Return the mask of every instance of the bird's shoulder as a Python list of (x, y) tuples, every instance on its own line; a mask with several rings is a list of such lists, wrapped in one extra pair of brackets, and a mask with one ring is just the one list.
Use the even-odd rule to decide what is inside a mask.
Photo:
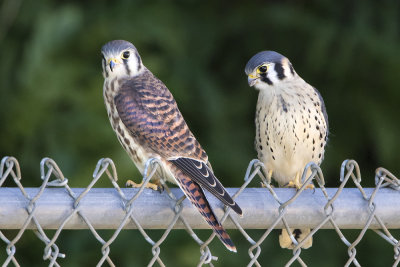
[(122, 81), (118, 92), (115, 98), (115, 102), (118, 104), (121, 100), (125, 103), (130, 103), (130, 107), (137, 109), (137, 111), (148, 116), (161, 121), (168, 122), (172, 118), (178, 119), (181, 115), (175, 100), (170, 92), (163, 82), (154, 76), (150, 71), (146, 70), (142, 75)]

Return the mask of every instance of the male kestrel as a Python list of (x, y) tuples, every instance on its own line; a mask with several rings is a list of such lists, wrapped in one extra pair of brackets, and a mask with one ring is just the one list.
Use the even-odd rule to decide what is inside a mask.
[[(150, 158), (159, 158), (166, 172), (167, 180), (178, 185), (228, 249), (232, 251), (236, 251), (234, 244), (217, 219), (202, 189), (206, 189), (226, 205), (242, 216), (242, 210), (232, 199), (215, 176), (213, 172), (206, 153), (189, 129), (172, 95), (166, 86), (158, 79), (144, 66), (137, 50), (131, 43), (123, 40), (113, 40), (102, 47), (102, 59), (103, 75), (105, 79), (103, 93), (108, 116), (119, 141), (139, 170), (143, 174), (145, 163)], [(161, 177), (157, 176), (154, 180), (157, 183)]]
[[(323, 99), (317, 89), (305, 82), (295, 71), (289, 60), (278, 53), (271, 51), (264, 51), (256, 54), (249, 60), (245, 68), (245, 72), (248, 77), (249, 86), (254, 87), (259, 90), (259, 95), (256, 110), (256, 132), (255, 145), (259, 160), (263, 162), (268, 172), (269, 180), (272, 176), (280, 186), (287, 186), (299, 188), (303, 185), (300, 178), (306, 164), (312, 161), (320, 165), (324, 156), (324, 151), (328, 136), (328, 119)], [(293, 248), (293, 244), (286, 230), (283, 230), (280, 239), (281, 246), (287, 248)], [(311, 229), (294, 229), (293, 234), (300, 243)], [(301, 246), (306, 249), (312, 245), (312, 238), (310, 238)]]

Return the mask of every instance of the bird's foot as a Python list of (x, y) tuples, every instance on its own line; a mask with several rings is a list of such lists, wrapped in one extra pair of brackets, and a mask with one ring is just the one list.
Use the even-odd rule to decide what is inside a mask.
[[(163, 185), (162, 187), (161, 183), (152, 183), (148, 182), (145, 186), (145, 188), (153, 189), (153, 190), (162, 192), (163, 190)], [(133, 180), (128, 180), (126, 183), (126, 187), (139, 188), (143, 186), (144, 181), (143, 181), (140, 183), (139, 184), (132, 181)]]
[[(268, 188), (268, 186), (264, 183), (266, 182), (260, 182), (261, 187), (264, 188)], [(276, 187), (270, 183), (269, 182), (269, 186), (272, 188)]]
[(315, 187), (314, 184), (310, 183), (311, 184), (307, 184), (305, 187), (305, 189), (313, 189), (314, 191)]
[[(272, 170), (269, 170), (266, 177), (266, 181), (271, 187), (274, 187), (271, 183), (272, 176), (273, 172)], [(268, 187), (266, 185), (265, 182), (261, 182), (261, 187), (266, 188)]]
[[(303, 185), (303, 184), (300, 180), (300, 172), (296, 173), (295, 179), (286, 184), (285, 187), (296, 188), (298, 191)], [(312, 183), (310, 183), (305, 186), (305, 189), (315, 189), (314, 184)]]
[[(298, 191), (302, 186), (302, 184), (301, 183), (297, 183), (293, 181), (291, 181), (284, 186), (285, 187), (292, 188), (296, 188)], [(305, 189), (315, 189), (315, 188), (314, 184), (310, 183), (305, 186)]]
[(284, 186), (285, 187), (292, 188), (296, 188), (297, 190), (301, 188), (302, 185), (293, 181), (291, 181)]

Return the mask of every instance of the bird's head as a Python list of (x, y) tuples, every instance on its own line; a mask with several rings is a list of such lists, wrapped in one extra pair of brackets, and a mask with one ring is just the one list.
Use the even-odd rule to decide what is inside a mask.
[(253, 56), (248, 62), (245, 68), (245, 72), (248, 77), (248, 82), (250, 87), (254, 87), (260, 90), (269, 88), (269, 87), (277, 84), (286, 79), (289, 79), (295, 76), (296, 74), (290, 62), (287, 58), (280, 54), (276, 52), (272, 51), (262, 51)]
[(101, 50), (102, 56), (102, 62), (103, 74), (104, 78), (112, 78), (116, 77), (120, 78), (127, 77), (133, 77), (139, 75), (144, 69), (141, 59), (137, 50), (134, 45), (127, 41), (121, 40), (115, 40), (107, 43), (103, 46)]

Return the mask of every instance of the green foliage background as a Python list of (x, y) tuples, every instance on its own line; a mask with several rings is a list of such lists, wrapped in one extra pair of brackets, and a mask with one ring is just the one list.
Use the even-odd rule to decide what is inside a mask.
[[(243, 70), (248, 59), (260, 50), (274, 50), (287, 56), (304, 79), (319, 89), (325, 100), (329, 116), (331, 136), (322, 167), (329, 186), (336, 187), (339, 183), (339, 168), (342, 161), (348, 158), (356, 159), (361, 166), (364, 186), (373, 186), (374, 170), (380, 165), (400, 176), (400, 126), (398, 122), (400, 92), (399, 88), (400, 60), (400, 5), (398, 1), (364, 1), (360, 4), (356, 1), (231, 1), (227, 2), (179, 1), (60, 1), (39, 0), (22, 2), (15, 15), (7, 9), (12, 1), (3, 1), (0, 24), (0, 156), (11, 155), (18, 159), (22, 167), (24, 186), (40, 186), (39, 161), (46, 156), (53, 158), (69, 179), (71, 188), (88, 186), (96, 162), (102, 157), (110, 157), (116, 162), (121, 186), (129, 178), (140, 180), (139, 174), (119, 144), (109, 124), (103, 103), (100, 49), (104, 43), (113, 39), (125, 39), (131, 41), (138, 49), (146, 66), (168, 86), (174, 95), (190, 127), (208, 153), (216, 174), (227, 187), (240, 187), (248, 162), (256, 156), (253, 148), (254, 130), (254, 115), (257, 93), (249, 87)], [(88, 231), (64, 231), (57, 243), (69, 258), (58, 261), (64, 266), (93, 266), (101, 257), (100, 246)], [(333, 231), (318, 231), (313, 248), (302, 252), (303, 259), (312, 266), (341, 266), (348, 258), (345, 246)], [(123, 232), (111, 248), (111, 257), (118, 266), (145, 266), (151, 258), (151, 248), (137, 231)], [(182, 231), (175, 231), (162, 246), (161, 258), (171, 266), (195, 266), (199, 257), (198, 246)], [(393, 263), (393, 248), (370, 232), (359, 246), (357, 256), (363, 266), (387, 266)], [(215, 266), (245, 266), (249, 261), (246, 241), (237, 231), (230, 231), (239, 250), (239, 254), (230, 254), (216, 239), (212, 244), (212, 249), (219, 258)], [(25, 266), (46, 266), (41, 259), (44, 245), (27, 231), (17, 246), (17, 259)], [(277, 232), (263, 244), (260, 260), (263, 266), (282, 266), (291, 258), (291, 251), (278, 249)], [(350, 240), (355, 240), (359, 231), (345, 231)], [(5, 259), (5, 245), (0, 243), (0, 263)], [(261, 237), (262, 231), (253, 230), (252, 235)], [(204, 238), (212, 231), (198, 231)], [(162, 234), (158, 231), (150, 231), (154, 238)], [(110, 236), (111, 232), (102, 230), (103, 235)], [(98, 186), (109, 186), (106, 180)]]

